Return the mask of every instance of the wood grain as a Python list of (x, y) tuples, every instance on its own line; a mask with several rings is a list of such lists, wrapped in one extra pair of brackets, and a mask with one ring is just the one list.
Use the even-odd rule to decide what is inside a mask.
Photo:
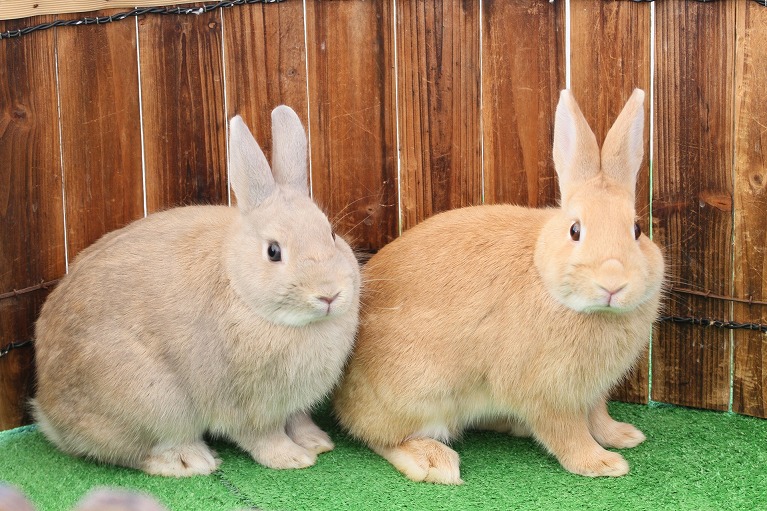
[[(735, 213), (734, 236), (735, 245), (734, 264), (734, 296), (762, 301), (767, 300), (767, 181), (767, 106), (764, 95), (764, 88), (767, 83), (767, 9), (747, 0), (739, 0), (737, 4), (738, 59), (736, 69), (736, 84), (737, 96), (735, 125), (736, 141), (734, 208)], [(737, 329), (734, 333), (734, 360), (733, 411), (754, 416), (767, 417), (767, 335)], [(736, 321), (767, 324), (767, 307), (735, 303), (732, 314)]]
[[(653, 219), (656, 238), (665, 249), (670, 283), (727, 296), (732, 292), (732, 228), (733, 82), (734, 57), (735, 4), (730, 2), (706, 3), (686, 2), (661, 2), (656, 5), (656, 124), (655, 139), (657, 172), (653, 184)], [(730, 385), (730, 334), (727, 330), (663, 324), (653, 340), (652, 365), (652, 399), (682, 405), (721, 410), (728, 410)], [(729, 303), (679, 294), (671, 294), (666, 312), (674, 315), (730, 319)]]
[(71, 13), (80, 13), (105, 9), (156, 6), (185, 5), (176, 1), (162, 0), (33, 0), (0, 0), (0, 20), (7, 19), (24, 18), (30, 16), (38, 16), (46, 14)]
[[(63, 164), (65, 180), (68, 251), (70, 259), (105, 233), (121, 227), (144, 215), (143, 197), (142, 154), (137, 52), (135, 23), (128, 22), (55, 31), (58, 50)], [(108, 15), (118, 11), (100, 11), (97, 15)]]
[(471, 0), (452, 1), (396, 0), (398, 96), (400, 161), (400, 196), (402, 227), (403, 231), (437, 212), (464, 206), (481, 204), (482, 200), (482, 171), (480, 125), (480, 64), (479, 3)]
[(238, 114), (245, 120), (269, 160), (272, 145), (270, 115), (273, 108), (283, 103), (294, 109), (308, 130), (308, 110), (303, 5), (301, 1), (289, 1), (270, 5), (257, 4), (224, 10), (224, 31), (227, 103), (228, 107), (227, 120)]
[(200, 204), (227, 204), (228, 186), (226, 171), (226, 129), (222, 49), (222, 35), (220, 10), (198, 16), (148, 17), (139, 19), (139, 42), (144, 129), (147, 209), (151, 212), (181, 205)]
[[(32, 419), (26, 402), (33, 396), (35, 375), (34, 366), (34, 346), (28, 345), (11, 351), (0, 359), (0, 431), (13, 428), (30, 423)], [(0, 348), (13, 341), (22, 341), (32, 338), (34, 334), (34, 323), (48, 293), (41, 291), (0, 302)]]
[[(62, 197), (62, 180), (57, 117), (54, 31), (49, 31), (19, 40), (3, 41), (0, 45), (0, 76), (14, 78), (0, 80), (0, 293), (23, 288), (60, 277), (65, 271), (64, 227)], [(18, 426), (27, 421), (25, 406), (32, 389), (32, 348), (21, 348), (0, 359), (0, 430)], [(46, 294), (43, 290), (0, 301), (0, 346), (31, 338), (33, 323)], [(48, 18), (35, 18), (36, 23), (47, 22)], [(6, 23), (0, 21), (0, 31), (5, 30)]]
[(398, 220), (396, 186), (397, 166), (392, 14), (390, 2), (383, 0), (320, 0), (306, 3), (308, 58), (308, 72), (311, 138), (312, 181), (315, 200), (323, 207), (336, 226), (336, 230), (360, 250), (377, 250), (397, 236)]
[[(640, 224), (645, 232), (649, 233), (650, 178), (649, 174), (650, 96), (651, 66), (650, 61), (651, 33), (650, 4), (642, 3), (595, 0), (580, 0), (571, 4), (571, 88), (600, 145), (634, 89), (641, 88), (646, 92), (645, 111), (645, 159), (637, 179), (636, 206)], [(643, 355), (629, 377), (613, 393), (613, 398), (625, 401), (645, 403), (649, 401), (649, 352)], [(648, 347), (651, 340), (648, 332)]]
[(559, 193), (552, 158), (552, 148), (554, 117), (559, 91), (565, 87), (565, 2), (550, 3), (546, 0), (534, 0), (523, 2), (511, 2), (496, 0), (482, 0), (483, 18), (482, 76), (483, 88), (482, 113), (484, 152), (484, 200), (488, 203), (510, 203), (538, 207), (555, 204)]

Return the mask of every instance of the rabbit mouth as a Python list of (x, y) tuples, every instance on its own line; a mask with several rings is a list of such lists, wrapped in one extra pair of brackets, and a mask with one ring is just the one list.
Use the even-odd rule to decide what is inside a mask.
[(312, 307), (307, 307), (295, 308), (291, 310), (283, 310), (278, 314), (272, 316), (272, 321), (276, 323), (294, 327), (304, 327), (311, 324), (332, 319), (342, 315), (341, 307), (334, 306), (330, 307), (326, 306), (324, 308)]
[(581, 312), (588, 313), (593, 313), (606, 312), (615, 314), (619, 314), (627, 312), (632, 309), (614, 305), (606, 304), (604, 305), (595, 305), (584, 308)]
[(344, 310), (342, 300), (338, 300), (342, 292), (339, 291), (333, 294), (329, 293), (314, 297), (311, 301), (311, 305), (313, 306), (317, 319), (321, 319), (337, 315)]
[(582, 311), (587, 313), (598, 312), (606, 312), (618, 314), (628, 312), (635, 309), (637, 307), (630, 303), (626, 303), (625, 297), (616, 297), (616, 293), (607, 293), (606, 296), (601, 296), (593, 300), (594, 303), (583, 308)]

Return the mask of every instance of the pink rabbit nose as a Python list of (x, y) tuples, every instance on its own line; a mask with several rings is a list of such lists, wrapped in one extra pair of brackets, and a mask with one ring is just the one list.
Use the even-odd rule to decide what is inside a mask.
[(329, 305), (339, 296), (340, 292), (338, 293), (337, 293), (331, 297), (326, 296), (322, 296), (318, 297), (318, 299), (328, 304)]
[(325, 311), (325, 315), (330, 315), (331, 307), (332, 302), (339, 296), (340, 292), (339, 292), (332, 296), (321, 296), (317, 297), (318, 299), (319, 300), (327, 304), (327, 307)]
[(611, 296), (615, 295), (616, 294), (622, 290), (628, 285), (626, 284), (621, 284), (623, 285), (606, 287), (604, 286), (599, 286)]

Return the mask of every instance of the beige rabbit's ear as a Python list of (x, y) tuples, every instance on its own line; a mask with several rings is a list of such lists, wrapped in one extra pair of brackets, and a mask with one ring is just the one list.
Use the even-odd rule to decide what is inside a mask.
[(559, 180), (562, 202), (566, 201), (571, 186), (585, 181), (597, 175), (600, 170), (600, 155), (595, 136), (584, 117), (571, 92), (566, 89), (561, 91), (555, 117), (553, 152), (553, 158)]
[(608, 176), (634, 191), (636, 184), (636, 178), (644, 157), (644, 104), (645, 92), (640, 89), (635, 89), (608, 133), (604, 142), (601, 155), (602, 170)]
[(285, 105), (280, 105), (273, 110), (271, 115), (272, 125), (272, 143), (273, 149), (272, 160), (274, 177), (277, 183), (288, 186), (306, 195), (309, 194), (307, 179), (307, 140), (305, 131), (297, 114), (289, 107)]
[(34, 506), (25, 498), (23, 494), (14, 488), (0, 483), (0, 511), (35, 511)]
[(77, 506), (73, 511), (168, 511), (165, 507), (159, 504), (159, 502), (150, 496), (120, 489), (115, 489), (100, 488), (91, 491)]
[(230, 120), (230, 139), (229, 143), (230, 165), (230, 181), (237, 200), (237, 204), (242, 213), (247, 213), (260, 204), (273, 193), (276, 187), (268, 162), (261, 149), (247, 126), (239, 115)]

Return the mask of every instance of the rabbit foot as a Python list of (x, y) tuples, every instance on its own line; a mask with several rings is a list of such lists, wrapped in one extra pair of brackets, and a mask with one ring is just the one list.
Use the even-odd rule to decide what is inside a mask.
[(269, 468), (278, 469), (296, 469), (305, 468), (314, 465), (317, 457), (315, 453), (296, 443), (284, 433), (280, 433), (259, 440), (250, 450), (251, 456), (259, 463)]
[(643, 442), (646, 438), (643, 433), (631, 424), (614, 421), (599, 432), (595, 431), (594, 436), (598, 443), (605, 447), (620, 448), (630, 448), (635, 447)]
[(593, 409), (590, 416), (590, 431), (593, 437), (598, 443), (604, 447), (621, 448), (629, 448), (637, 446), (646, 439), (645, 435), (639, 430), (631, 424), (616, 421), (609, 415), (606, 402), (605, 400), (601, 400)]
[(315, 424), (307, 414), (301, 413), (288, 422), (286, 430), (289, 437), (297, 444), (315, 454), (331, 451), (335, 446), (329, 436)]
[(417, 482), (423, 481), (441, 484), (456, 485), (464, 484), (460, 474), (459, 456), (455, 451), (442, 443), (430, 438), (413, 438), (393, 447), (380, 447), (372, 446), (373, 450), (383, 457), (408, 478)]
[(627, 462), (620, 454), (601, 449), (598, 451), (594, 451), (590, 455), (577, 459), (561, 459), (560, 462), (564, 468), (570, 472), (581, 475), (591, 477), (609, 476), (614, 477), (623, 476), (629, 472), (629, 466)]
[(217, 469), (222, 461), (202, 441), (168, 448), (158, 446), (154, 448), (148, 457), (140, 464), (139, 468), (148, 474), (172, 477), (187, 477), (197, 475), (208, 475)]

